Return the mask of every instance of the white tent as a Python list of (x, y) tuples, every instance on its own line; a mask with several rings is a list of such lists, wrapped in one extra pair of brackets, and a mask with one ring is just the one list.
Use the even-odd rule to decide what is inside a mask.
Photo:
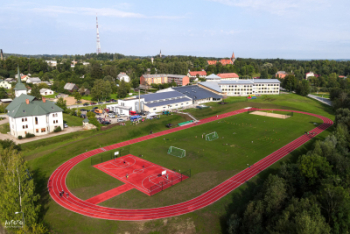
[(150, 112), (147, 116), (147, 119), (151, 119), (155, 116), (157, 116), (157, 114), (153, 112), (151, 114)]

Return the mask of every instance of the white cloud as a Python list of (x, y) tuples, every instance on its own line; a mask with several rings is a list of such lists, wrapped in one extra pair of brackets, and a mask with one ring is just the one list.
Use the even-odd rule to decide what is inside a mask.
[(272, 14), (282, 15), (288, 12), (293, 11), (305, 9), (306, 10), (316, 10), (314, 9), (325, 5), (330, 0), (209, 0), (215, 2), (216, 2), (230, 6), (246, 8), (256, 10), (260, 10), (268, 12)]
[[(138, 13), (124, 11), (112, 8), (97, 8), (77, 7), (73, 7), (51, 6), (47, 6), (45, 7), (40, 7), (29, 9), (27, 10), (32, 11), (38, 13), (42, 13), (51, 15), (54, 14), (54, 15), (61, 14), (71, 14), (90, 15), (107, 16), (111, 17), (126, 18), (149, 18), (168, 19), (173, 20), (171, 19), (176, 19), (185, 18), (185, 16), (172, 16), (154, 15), (150, 16)], [(122, 7), (120, 8), (125, 8), (130, 6), (126, 4), (126, 5)]]

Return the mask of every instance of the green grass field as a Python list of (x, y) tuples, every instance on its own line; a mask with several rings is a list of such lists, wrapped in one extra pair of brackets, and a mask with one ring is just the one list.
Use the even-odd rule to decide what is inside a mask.
[(83, 119), (79, 117), (70, 115), (68, 114), (63, 113), (63, 117), (64, 123), (67, 123), (69, 127), (70, 126), (82, 126), (82, 123)]
[(5, 124), (0, 125), (0, 133), (5, 134), (7, 134), (7, 132), (10, 132), (10, 128), (9, 123), (5, 123)]
[[(322, 122), (317, 118), (296, 113), (293, 117), (286, 119), (280, 119), (258, 116), (245, 113), (210, 123), (143, 142), (130, 146), (130, 153), (134, 155), (142, 154), (144, 159), (170, 169), (184, 170), (190, 168), (193, 177), (162, 192), (150, 197), (136, 190), (131, 190), (119, 196), (106, 201), (99, 205), (120, 208), (147, 208), (170, 205), (191, 199), (212, 188), (247, 167), (247, 163), (251, 165), (308, 131), (315, 127), (314, 122), (318, 125)], [(101, 170), (89, 168), (90, 158), (72, 169), (68, 176), (67, 181), (68, 186), (78, 197), (83, 196), (86, 200), (87, 190), (93, 191), (93, 196), (111, 189), (108, 185), (110, 181), (101, 176)], [(169, 146), (175, 146), (186, 150), (186, 157), (182, 158), (175, 157), (167, 154)], [(219, 134), (219, 139), (209, 142), (202, 138), (202, 133), (209, 133), (215, 131)], [(103, 191), (103, 184), (108, 189)], [(90, 173), (80, 173), (86, 170)], [(110, 151), (102, 154), (111, 154)]]
[(313, 95), (326, 98), (330, 98), (330, 96), (329, 92), (319, 92), (317, 93), (310, 93)]
[(50, 95), (44, 95), (45, 98), (55, 98), (57, 94), (55, 91), (54, 94)]
[[(269, 173), (276, 173), (282, 161), (295, 160), (297, 156), (305, 152), (318, 140), (322, 140), (332, 131), (332, 127), (292, 153), (228, 195), (208, 207), (182, 216), (158, 220), (142, 222), (122, 222), (89, 218), (69, 211), (58, 205), (48, 197), (46, 186), (47, 181), (52, 172), (65, 161), (83, 152), (103, 146), (146, 135), (151, 129), (154, 133), (166, 129), (164, 125), (170, 122), (174, 124), (188, 120), (182, 116), (173, 115), (163, 116), (158, 120), (147, 121), (137, 126), (117, 126), (105, 131), (91, 131), (77, 132), (28, 143), (22, 145), (23, 153), (28, 161), (36, 183), (41, 194), (41, 201), (43, 208), (41, 215), (53, 233), (209, 233), (223, 233), (226, 227), (226, 216), (228, 211), (237, 209), (255, 194), (255, 189)], [(190, 179), (184, 182), (155, 195), (146, 201), (143, 193), (132, 190), (113, 199), (106, 201), (102, 205), (113, 207), (145, 207), (173, 203), (201, 193), (245, 167), (247, 162), (253, 162), (264, 156), (275, 149), (267, 147), (277, 147), (293, 133), (295, 138), (300, 135), (303, 128), (313, 128), (311, 121), (307, 116), (301, 115), (306, 124), (296, 123), (296, 128), (274, 143), (261, 139), (255, 140), (257, 134), (248, 126), (226, 125), (223, 122), (224, 134), (220, 126), (215, 126), (218, 133), (223, 139), (205, 143), (205, 147), (209, 144), (217, 145), (215, 150), (204, 150), (204, 154), (198, 154), (203, 143), (199, 138), (203, 132), (215, 131), (211, 129), (194, 128), (188, 134), (176, 136), (166, 136), (167, 141), (162, 138), (137, 144), (130, 148), (131, 153), (138, 155), (141, 150), (145, 156), (145, 159), (172, 169), (188, 168), (187, 162), (191, 163), (194, 176)], [(334, 119), (334, 113), (331, 108), (312, 99), (292, 94), (283, 94), (266, 99), (259, 97), (255, 100), (248, 100), (242, 97), (228, 98), (225, 105), (210, 103), (211, 109), (200, 110), (194, 109), (186, 110), (200, 119), (222, 113), (250, 106), (254, 107), (294, 109), (322, 115)], [(85, 199), (116, 186), (121, 182), (104, 174), (99, 174), (90, 166), (90, 162), (86, 160), (77, 165), (69, 174), (68, 186), (72, 189), (73, 193)], [(188, 155), (182, 160), (163, 153), (171, 143), (179, 142), (179, 146), (187, 143), (175, 139), (181, 136), (196, 143), (187, 147)], [(261, 148), (251, 148), (251, 140), (252, 136), (255, 144), (262, 144), (261, 153), (250, 155)], [(232, 131), (233, 141), (224, 141), (231, 136), (227, 127), (231, 126), (236, 129)], [(230, 153), (238, 160), (237, 166), (231, 159), (223, 156)], [(245, 114), (239, 118), (248, 117), (241, 122), (249, 124), (250, 115)], [(99, 176), (106, 178), (105, 183), (96, 185)], [(249, 147), (237, 146), (246, 140), (250, 143)], [(153, 148), (160, 149), (157, 153), (152, 152), (150, 146), (146, 143), (152, 143)], [(283, 124), (279, 130), (274, 134), (279, 135), (284, 128)], [(289, 119), (278, 121), (298, 120), (296, 116)], [(259, 127), (256, 132), (261, 133), (265, 129)], [(247, 135), (245, 139), (240, 139), (239, 134)], [(93, 179), (87, 177), (91, 174), (98, 175)], [(164, 197), (167, 193), (171, 198)], [(198, 166), (194, 163), (198, 161)]]

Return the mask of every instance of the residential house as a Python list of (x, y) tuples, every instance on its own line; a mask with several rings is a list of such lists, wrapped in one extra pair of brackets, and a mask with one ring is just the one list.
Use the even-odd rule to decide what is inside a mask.
[(17, 80), (13, 78), (7, 78), (4, 80), (10, 83), (17, 82)]
[(22, 77), (21, 75), (21, 80), (22, 82), (26, 82), (28, 78), (29, 78), (31, 77), (27, 75), (23, 75)]
[(275, 75), (276, 78), (283, 79), (288, 75), (285, 71), (278, 71)]
[(30, 84), (41, 83), (41, 79), (38, 77), (31, 77), (27, 79), (26, 82), (26, 83)]
[(129, 83), (130, 81), (130, 77), (124, 72), (120, 72), (117, 77), (118, 80), (120, 81), (124, 80), (124, 81)]
[(44, 88), (43, 88), (41, 89), (40, 90), (40, 94), (43, 96), (49, 95), (53, 95), (54, 93), (55, 92), (50, 89)]
[(45, 60), (46, 63), (51, 67), (56, 67), (57, 65), (57, 61), (53, 60)]
[(140, 85), (162, 84), (175, 82), (177, 85), (182, 86), (187, 85), (189, 82), (189, 77), (185, 75), (164, 74), (163, 74), (145, 74), (140, 77)]
[(8, 81), (0, 79), (0, 87), (2, 87), (6, 89), (11, 89), (12, 86)]
[(217, 62), (219, 62), (224, 66), (229, 64), (233, 65), (235, 61), (236, 57), (235, 59), (235, 56), (233, 52), (232, 55), (230, 59), (222, 59), (218, 61), (216, 60), (207, 60), (208, 65), (216, 65)]
[(66, 83), (64, 87), (64, 90), (66, 90), (70, 92), (73, 92), (79, 89), (78, 88), (74, 83)]
[(205, 78), (207, 75), (206, 71), (204, 70), (200, 71), (189, 71), (187, 75), (189, 78), (193, 79), (197, 78), (197, 74), (199, 77), (200, 78)]
[(316, 77), (317, 75), (310, 71), (311, 72), (306, 73), (306, 78), (305, 76), (306, 81), (309, 77)]

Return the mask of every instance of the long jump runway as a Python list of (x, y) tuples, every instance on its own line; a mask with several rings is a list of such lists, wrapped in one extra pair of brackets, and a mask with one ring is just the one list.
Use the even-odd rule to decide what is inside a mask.
[[(260, 111), (267, 110), (294, 112), (308, 115), (316, 117), (322, 120), (324, 123), (309, 132), (316, 132), (312, 135), (304, 134), (298, 138), (269, 155), (257, 162), (252, 166), (242, 171), (213, 188), (197, 197), (187, 201), (173, 205), (163, 207), (144, 209), (125, 209), (102, 207), (80, 199), (71, 194), (66, 184), (66, 178), (69, 171), (77, 164), (83, 160), (96, 154), (111, 150), (164, 135), (196, 126), (195, 123), (145, 136), (131, 140), (100, 148), (81, 154), (69, 160), (56, 169), (51, 176), (48, 182), (48, 189), (53, 200), (63, 207), (74, 212), (90, 217), (103, 219), (127, 221), (134, 221), (158, 219), (176, 216), (188, 213), (205, 207), (213, 203), (226, 195), (244, 183), (288, 154), (325, 130), (334, 124), (331, 120), (322, 116), (304, 112), (291, 110), (273, 109), (259, 109)], [(217, 116), (207, 118), (200, 121), (197, 125), (208, 123), (220, 119), (246, 112), (248, 109), (241, 109)], [(63, 190), (69, 192), (69, 198), (64, 197), (60, 199), (59, 192)]]

